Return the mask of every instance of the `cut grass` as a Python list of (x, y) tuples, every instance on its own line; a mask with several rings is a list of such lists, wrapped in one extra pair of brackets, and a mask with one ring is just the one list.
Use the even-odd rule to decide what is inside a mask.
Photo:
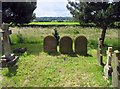
[(32, 22), (27, 25), (79, 25), (79, 22)]
[[(77, 55), (76, 57), (72, 57), (68, 55), (64, 55), (59, 53), (58, 54), (50, 55), (46, 53), (43, 52), (43, 41), (44, 37), (48, 35), (53, 35), (51, 34), (55, 31), (53, 29), (57, 27), (51, 27), (43, 28), (39, 27), (33, 28), (24, 28), (26, 27), (20, 28), (10, 28), (13, 30), (13, 34), (11, 36), (12, 44), (11, 46), (12, 50), (19, 47), (25, 47), (28, 49), (27, 53), (23, 54), (19, 59), (16, 66), (13, 67), (8, 69), (9, 68), (4, 68), (2, 71), (3, 79), (4, 77), (2, 84), (4, 87), (54, 87), (52, 86), (60, 87), (64, 86), (65, 87), (78, 87), (76, 86), (83, 87), (110, 87), (112, 86), (111, 79), (107, 80), (104, 79), (102, 75), (103, 75), (103, 67), (102, 67), (98, 65), (96, 53), (97, 53), (97, 42), (98, 36), (101, 32), (99, 28), (85, 28), (69, 26), (64, 26), (66, 27), (61, 27), (57, 28), (58, 32), (60, 35), (60, 37), (67, 36), (65, 35), (70, 36), (74, 41), (76, 37), (80, 35), (84, 35), (87, 37), (88, 41), (88, 54), (92, 56), (90, 56), (86, 57)], [(117, 48), (117, 29), (111, 29), (107, 30), (105, 43), (109, 46), (113, 46), (114, 50)], [(22, 33), (23, 43), (18, 43), (19, 38), (17, 36), (19, 31), (21, 35)], [(104, 62), (106, 62), (106, 54), (104, 57)], [(69, 59), (65, 61), (64, 58)], [(107, 45), (106, 47), (105, 51), (107, 49)]]
[[(81, 56), (77, 57), (73, 57), (62, 55), (56, 56), (52, 56), (42, 52), (42, 53), (39, 54), (39, 56), (30, 55), (26, 56), (21, 56), (17, 64), (18, 65), (18, 69), (15, 70), (14, 67), (9, 71), (8, 69), (4, 69), (3, 74), (4, 77), (3, 86), (16, 87), (20, 86), (23, 87), (35, 87), (33, 86), (42, 87), (59, 86), (59, 87), (64, 86), (64, 87), (75, 86), (79, 86), (90, 87), (106, 86), (106, 87), (111, 85), (111, 82), (109, 81), (107, 82), (102, 76), (102, 74), (103, 68), (97, 65), (97, 62), (96, 57), (83, 57)], [(63, 61), (65, 56), (68, 60), (67, 61)], [(96, 53), (96, 51), (92, 51), (92, 53)]]

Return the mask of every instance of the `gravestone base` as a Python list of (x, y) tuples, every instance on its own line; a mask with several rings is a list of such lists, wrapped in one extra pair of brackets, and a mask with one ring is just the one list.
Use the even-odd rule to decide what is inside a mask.
[(15, 54), (11, 54), (11, 56), (9, 57), (5, 57), (5, 55), (3, 55), (1, 60), (2, 64), (2, 68), (14, 66), (16, 63), (19, 57), (14, 55)]
[(104, 70), (104, 72), (105, 78), (109, 78), (112, 77), (112, 72), (113, 70), (111, 66), (109, 65), (105, 65)]

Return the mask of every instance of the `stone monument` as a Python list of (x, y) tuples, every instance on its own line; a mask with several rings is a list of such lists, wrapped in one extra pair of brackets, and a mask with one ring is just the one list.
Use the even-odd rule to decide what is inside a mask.
[(11, 54), (10, 45), (9, 39), (9, 35), (12, 33), (11, 30), (9, 30), (8, 24), (3, 24), (1, 25), (2, 33), (1, 31), (2, 35), (2, 39), (3, 49), (3, 51), (4, 54), (1, 59), (2, 63), (2, 67), (6, 67), (11, 66), (15, 64), (18, 58), (18, 56), (16, 56), (13, 54)]
[(116, 88), (120, 89), (120, 52), (119, 51), (115, 51), (114, 53), (114, 57), (113, 62), (114, 60), (114, 65), (112, 77), (112, 83), (113, 87), (118, 87)]
[(113, 70), (111, 65), (112, 55), (112, 47), (108, 47), (108, 51), (106, 52), (107, 54), (107, 63), (104, 68), (104, 74), (106, 78), (108, 78), (112, 76), (112, 72)]

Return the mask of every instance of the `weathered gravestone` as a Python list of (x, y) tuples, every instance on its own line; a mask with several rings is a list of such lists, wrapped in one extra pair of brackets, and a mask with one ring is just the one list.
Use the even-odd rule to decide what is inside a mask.
[(99, 65), (105, 66), (104, 65), (103, 61), (102, 48), (102, 39), (100, 37), (98, 40), (98, 46), (97, 53), (97, 57)]
[(108, 47), (108, 49), (106, 53), (107, 53), (107, 63), (104, 68), (104, 74), (106, 78), (108, 78), (112, 76), (112, 72), (113, 70), (111, 65), (112, 55), (112, 47)]
[(0, 26), (2, 23), (2, 2), (0, 0)]
[(8, 58), (11, 56), (10, 44), (9, 37), (10, 33), (11, 35), (11, 30), (9, 30), (8, 24), (2, 24), (1, 26), (3, 33), (2, 31), (3, 35), (3, 44), (4, 48), (3, 46), (4, 50), (4, 53), (7, 59)]
[(61, 38), (60, 41), (59, 47), (61, 47), (59, 49), (62, 54), (69, 54), (73, 53), (72, 46), (73, 42), (71, 38), (69, 36), (65, 36)]
[(2, 36), (3, 34), (2, 39), (3, 37), (2, 42), (3, 46), (3, 50), (4, 56), (3, 54), (1, 61), (2, 59), (2, 67), (6, 67), (15, 65), (16, 61), (17, 63), (18, 56), (16, 56), (13, 54), (11, 54), (10, 45), (9, 39), (9, 35), (12, 33), (11, 30), (9, 30), (8, 24), (3, 24), (1, 25), (2, 31)]
[(52, 36), (48, 36), (44, 38), (44, 52), (48, 52), (49, 53), (53, 52), (57, 52), (57, 43), (56, 39)]
[[(2, 36), (2, 32), (0, 30), (0, 67), (2, 67), (1, 61), (2, 51), (2, 38), (1, 40)], [(2, 20), (2, 2), (0, 0), (0, 26), (1, 28)]]
[(118, 87), (118, 89), (120, 89), (120, 52), (119, 51), (115, 51), (114, 54), (114, 59), (113, 60), (115, 65), (114, 65), (112, 77), (112, 83), (113, 87)]
[(2, 33), (0, 31), (0, 69), (2, 66), (1, 60), (2, 52)]
[(76, 38), (75, 41), (75, 53), (78, 54), (83, 55), (87, 55), (87, 38), (84, 36), (80, 36)]

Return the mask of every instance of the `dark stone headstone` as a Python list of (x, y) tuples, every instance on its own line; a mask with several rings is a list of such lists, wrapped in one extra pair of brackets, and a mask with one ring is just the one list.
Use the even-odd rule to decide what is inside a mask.
[(60, 41), (60, 52), (63, 54), (69, 54), (73, 53), (72, 46), (73, 42), (71, 38), (69, 36), (65, 36), (61, 38)]
[(45, 36), (44, 43), (44, 52), (49, 52), (47, 53), (53, 52), (57, 52), (57, 43), (56, 39), (52, 36), (47, 36), (46, 38)]
[(87, 38), (84, 36), (80, 36), (76, 38), (75, 41), (75, 53), (78, 54), (83, 55), (87, 55)]

